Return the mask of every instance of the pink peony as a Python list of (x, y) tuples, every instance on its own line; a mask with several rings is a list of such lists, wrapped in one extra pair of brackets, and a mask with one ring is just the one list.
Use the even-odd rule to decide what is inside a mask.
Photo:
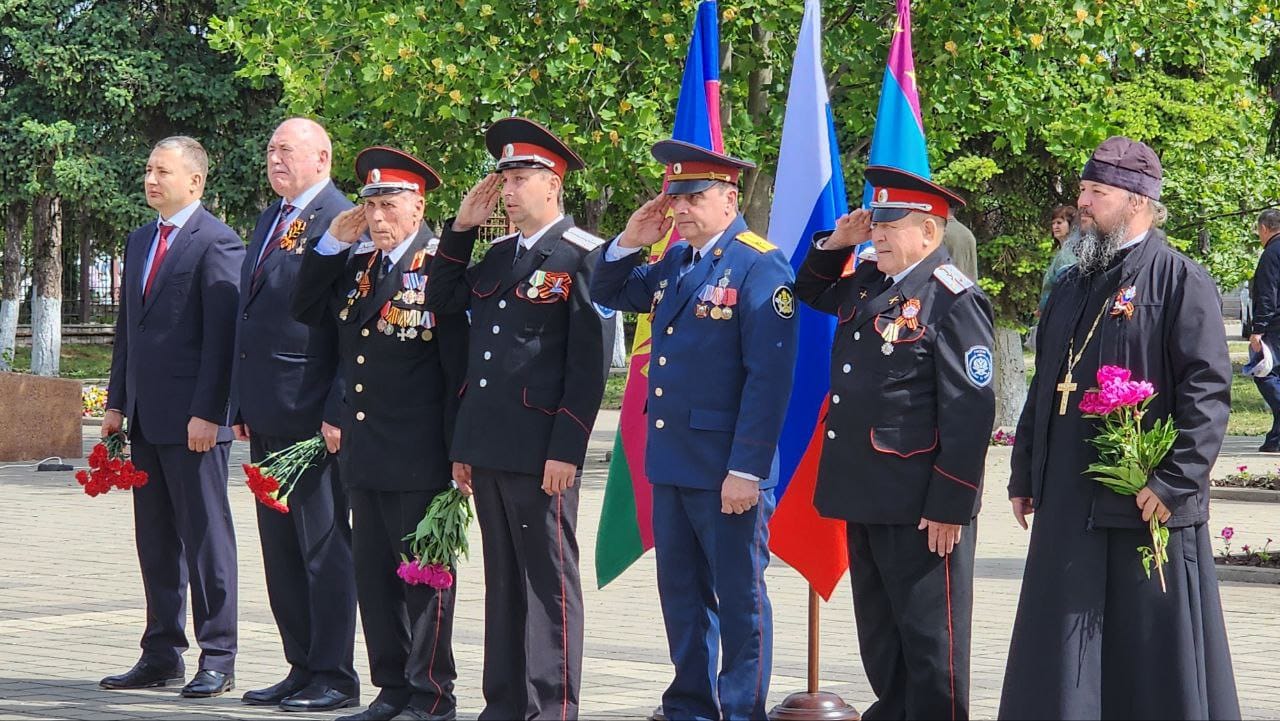
[(1104, 399), (1100, 391), (1086, 391), (1079, 405), (1080, 411), (1086, 415), (1094, 415), (1101, 416), (1106, 415), (1115, 409), (1112, 403)]
[(1131, 377), (1131, 371), (1122, 367), (1111, 365), (1104, 365), (1097, 371), (1097, 381), (1100, 387), (1105, 386), (1114, 381), (1125, 382), (1129, 381)]
[(1238, 466), (1238, 471), (1242, 473), (1243, 473), (1248, 470), (1247, 469), (1247, 465), (1242, 465)]
[(429, 575), (426, 583), (437, 590), (444, 590), (452, 587), (454, 580), (452, 575), (446, 566), (433, 564), (426, 567), (426, 569)]

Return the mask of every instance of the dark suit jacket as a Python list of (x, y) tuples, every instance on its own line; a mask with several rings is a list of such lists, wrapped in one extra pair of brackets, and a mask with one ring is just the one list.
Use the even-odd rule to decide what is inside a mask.
[[(385, 491), (439, 491), (449, 486), (452, 476), (448, 450), (457, 416), (458, 393), (466, 367), (467, 320), (463, 312), (426, 316), (424, 304), (404, 292), (429, 283), (430, 255), (426, 253), (433, 236), (425, 223), (391, 272), (378, 278), (367, 297), (356, 297), (360, 276), (377, 262), (378, 254), (371, 244), (355, 245), (350, 251), (326, 257), (312, 250), (304, 253), (291, 311), (299, 321), (314, 325), (337, 322), (345, 399), (341, 414), (342, 446), (338, 455), (342, 482), (351, 488)], [(386, 318), (413, 314), (415, 323), (402, 326), (387, 323)]]
[(256, 284), (253, 280), (258, 257), (275, 224), (281, 201), (271, 204), (260, 217), (248, 247), (240, 275), (240, 298), (232, 392), (232, 423), (246, 423), (252, 431), (284, 439), (304, 439), (318, 432), (321, 421), (340, 426), (342, 394), (338, 373), (338, 328), (331, 315), (314, 326), (297, 322), (290, 313), (290, 303), (306, 251), (324, 234), (335, 216), (353, 205), (331, 182), (297, 216), (306, 225), (292, 250), (275, 247), (265, 258)]
[(886, 277), (873, 262), (863, 262), (851, 277), (842, 275), (853, 249), (823, 250), (811, 247), (797, 274), (796, 293), (809, 306), (839, 318), (831, 355), (831, 392), (814, 505), (824, 516), (869, 524), (916, 524), (920, 518), (966, 526), (979, 511), (984, 468), (995, 411), (993, 382), (993, 313), (987, 297), (953, 264), (945, 247), (938, 247), (898, 283), (883, 290)]
[(1267, 243), (1259, 260), (1251, 284), (1251, 297), (1253, 306), (1252, 323), (1252, 334), (1280, 336), (1280, 243), (1278, 238)]
[(172, 240), (147, 298), (143, 300), (142, 275), (157, 226), (153, 221), (130, 233), (125, 251), (122, 299), (117, 320), (107, 406), (122, 411), (132, 426), (140, 415), (144, 419), (146, 439), (157, 444), (187, 444), (187, 425), (193, 415), (220, 425), (218, 441), (229, 441), (228, 401), (235, 332), (234, 314), (239, 300), (238, 274), (245, 253), (243, 243), (236, 233), (201, 206)]
[[(441, 313), (458, 313), (469, 309), (472, 322), (469, 357), (452, 454), (454, 460), (488, 468), (541, 476), (548, 458), (582, 467), (590, 435), (603, 396), (606, 373), (602, 323), (588, 293), (600, 239), (576, 228), (568, 216), (554, 225), (516, 262), (516, 235), (496, 240), (477, 264), (468, 266), (478, 231), (456, 232), (447, 220), (427, 289), (427, 307)], [(531, 281), (536, 279), (547, 291), (530, 297)]]

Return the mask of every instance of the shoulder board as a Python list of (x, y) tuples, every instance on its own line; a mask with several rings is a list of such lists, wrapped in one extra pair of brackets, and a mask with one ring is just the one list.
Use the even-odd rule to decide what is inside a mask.
[(605, 241), (601, 238), (576, 227), (570, 227), (562, 233), (562, 238), (572, 244), (589, 252), (602, 245)]
[(368, 253), (373, 251), (375, 248), (374, 242), (370, 239), (368, 240), (363, 240), (352, 247), (351, 253), (354, 255), (359, 255)]
[(434, 256), (438, 249), (440, 242), (439, 237), (433, 236), (427, 243), (425, 247), (422, 251), (427, 255)]
[(491, 246), (496, 245), (500, 243), (517, 237), (520, 234), (517, 232), (503, 236), (493, 239), (490, 243)]
[(857, 254), (857, 259), (860, 261), (872, 262), (873, 263), (877, 262), (878, 258), (876, 251), (873, 245), (868, 244), (866, 248), (865, 248)]
[(960, 271), (954, 265), (948, 264), (944, 264), (935, 269), (933, 276), (939, 280), (951, 293), (957, 295), (974, 286), (974, 282)]
[(749, 230), (736, 235), (736, 239), (751, 248), (759, 252), (764, 253), (777, 249), (777, 246), (772, 244), (764, 238)]

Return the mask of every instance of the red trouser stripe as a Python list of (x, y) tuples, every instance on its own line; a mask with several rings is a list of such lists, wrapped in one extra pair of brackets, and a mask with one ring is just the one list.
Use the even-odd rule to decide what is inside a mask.
[(559, 569), (561, 589), (562, 623), (563, 678), (562, 721), (567, 721), (567, 709), (569, 685), (568, 671), (569, 659), (569, 654), (567, 634), (567, 612), (566, 583), (564, 575), (564, 558), (562, 512), (562, 494), (557, 494), (556, 498), (557, 512), (557, 536), (559, 556)]
[(949, 646), (948, 651), (948, 657), (950, 680), (951, 704), (951, 717), (953, 721), (956, 719), (955, 700), (954, 644), (952, 621), (950, 572), (949, 554), (944, 560), (944, 567), (946, 575), (946, 591)]

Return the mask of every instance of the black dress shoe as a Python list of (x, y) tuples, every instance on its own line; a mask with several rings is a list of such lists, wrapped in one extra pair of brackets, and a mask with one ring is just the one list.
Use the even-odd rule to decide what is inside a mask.
[(181, 696), (189, 698), (206, 698), (220, 695), (234, 689), (234, 675), (217, 671), (201, 669), (191, 681), (181, 691)]
[(393, 718), (393, 721), (456, 721), (456, 710), (451, 710), (443, 714), (433, 714), (425, 710), (411, 706), (407, 706), (402, 712)]
[(396, 706), (381, 700), (375, 700), (368, 708), (361, 712), (356, 714), (339, 717), (336, 721), (390, 721), (398, 715), (404, 708), (400, 706)]
[(159, 687), (182, 683), (185, 676), (183, 668), (160, 668), (148, 662), (139, 660), (127, 673), (103, 678), (100, 682), (101, 687), (107, 689), (137, 689)]
[(359, 695), (351, 695), (322, 684), (311, 684), (280, 702), (279, 706), (282, 711), (330, 711), (359, 705)]
[(1261, 453), (1280, 453), (1280, 445), (1274, 445), (1265, 443), (1257, 450)]
[(308, 685), (306, 681), (286, 677), (283, 681), (266, 688), (247, 691), (242, 697), (242, 701), (247, 704), (261, 706), (276, 706), (288, 697), (305, 689)]

